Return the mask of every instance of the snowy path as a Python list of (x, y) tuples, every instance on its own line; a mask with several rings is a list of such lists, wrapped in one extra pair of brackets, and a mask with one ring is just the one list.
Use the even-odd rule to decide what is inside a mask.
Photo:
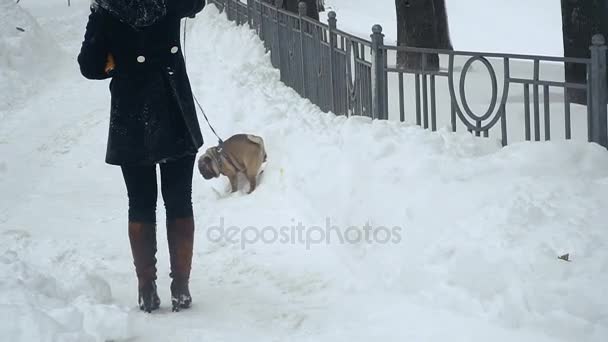
[[(226, 194), (227, 181), (206, 182), (197, 176), (194, 183), (194, 200), (198, 230), (192, 284), (195, 307), (178, 315), (168, 312), (168, 262), (163, 225), (159, 225), (159, 286), (164, 304), (160, 314), (142, 315), (135, 307), (135, 282), (126, 233), (126, 198), (119, 169), (103, 164), (107, 125), (108, 83), (83, 81), (71, 57), (57, 72), (62, 76), (18, 108), (4, 113), (0, 133), (0, 272), (0, 317), (0, 335), (14, 341), (81, 341), (85, 340), (186, 341), (354, 341), (605, 341), (608, 334), (608, 243), (608, 154), (597, 146), (575, 143), (514, 144), (506, 149), (465, 134), (435, 133), (395, 123), (339, 118), (325, 114), (281, 84), (255, 36), (245, 28), (236, 28), (210, 6), (195, 21), (189, 21), (188, 61), (193, 87), (221, 135), (252, 131), (265, 137), (270, 160), (258, 190), (251, 196)], [(326, 218), (342, 229), (352, 226), (402, 227), (400, 243), (357, 243), (303, 244), (255, 243), (242, 248), (238, 244), (214, 243), (207, 238), (208, 229), (224, 221), (225, 226), (281, 227), (298, 224), (325, 226)], [(41, 4), (30, 9), (45, 30), (58, 24), (66, 26), (54, 36), (69, 57), (75, 56), (84, 25), (86, 6), (80, 3), (68, 12), (51, 11)], [(573, 263), (560, 262), (556, 256), (571, 251)], [(214, 143), (211, 132), (205, 131), (208, 145)]]

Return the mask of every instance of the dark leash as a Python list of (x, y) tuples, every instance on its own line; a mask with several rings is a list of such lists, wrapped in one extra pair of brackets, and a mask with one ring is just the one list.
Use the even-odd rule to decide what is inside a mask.
[[(209, 127), (213, 133), (218, 139), (218, 143), (220, 147), (222, 146), (224, 142), (223, 140), (217, 133), (211, 124), (202, 106), (193, 91), (192, 90), (192, 95), (194, 100), (204, 117)], [(183, 37), (184, 37), (183, 42), (183, 48), (184, 64), (186, 64), (186, 46), (187, 28), (187, 24), (188, 18), (185, 18), (184, 24)]]
[(204, 117), (209, 127), (214, 134), (218, 139), (218, 143), (220, 146), (223, 145), (224, 142), (219, 136), (216, 132), (215, 130), (210, 123), (210, 122), (206, 114), (198, 100), (196, 96), (193, 93), (193, 98), (195, 101), (200, 110)]

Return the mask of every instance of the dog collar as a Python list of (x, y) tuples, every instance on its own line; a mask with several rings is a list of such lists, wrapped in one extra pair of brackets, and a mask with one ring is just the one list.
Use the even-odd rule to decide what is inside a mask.
[(239, 171), (240, 169), (234, 162), (230, 157), (229, 155), (222, 151), (224, 150), (221, 147), (219, 148), (218, 149), (219, 162), (218, 163), (220, 166), (221, 169), (223, 165), (222, 159), (225, 159), (235, 170)]

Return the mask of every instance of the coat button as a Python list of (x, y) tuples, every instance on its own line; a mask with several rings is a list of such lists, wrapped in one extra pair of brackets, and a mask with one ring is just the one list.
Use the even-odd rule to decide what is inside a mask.
[(172, 76), (173, 74), (174, 76), (174, 72), (173, 69), (171, 67), (167, 67), (167, 70), (168, 74)]
[(143, 56), (139, 56), (138, 55), (137, 60), (139, 63), (144, 63), (146, 60), (147, 59)]
[(179, 50), (180, 49), (176, 46), (173, 46), (170, 51), (172, 54), (176, 54)]

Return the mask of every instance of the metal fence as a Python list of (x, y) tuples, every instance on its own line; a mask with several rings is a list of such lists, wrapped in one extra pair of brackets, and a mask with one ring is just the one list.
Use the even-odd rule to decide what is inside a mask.
[[(279, 69), (282, 81), (325, 111), (330, 111), (338, 115), (357, 115), (386, 120), (392, 118), (404, 121), (410, 115), (417, 125), (433, 130), (437, 129), (439, 119), (455, 131), (460, 127), (478, 136), (497, 136), (505, 146), (511, 134), (520, 133), (524, 140), (549, 140), (558, 133), (566, 139), (573, 137), (571, 107), (567, 94), (569, 90), (581, 90), (587, 92), (587, 103), (585, 116), (587, 140), (608, 147), (607, 103), (608, 99), (607, 64), (607, 49), (604, 38), (600, 35), (594, 36), (590, 58), (571, 58), (442, 50), (386, 45), (380, 24), (373, 26), (369, 41), (338, 29), (336, 13), (330, 11), (327, 24), (305, 17), (306, 8), (304, 3), (300, 3), (299, 14), (293, 14), (276, 7), (273, 0), (209, 0), (240, 26), (246, 23), (257, 32), (270, 54), (273, 66)], [(476, 113), (468, 101), (467, 79), (474, 63), (482, 65), (487, 71), (490, 81), (490, 88), (477, 87), (489, 91), (489, 100), (484, 98), (482, 107), (487, 108), (482, 114)], [(421, 69), (410, 70), (389, 64), (389, 57), (399, 53), (418, 54), (424, 62), (426, 54), (438, 54), (448, 65), (439, 69), (428, 68), (423, 64)], [(541, 68), (562, 67), (568, 63), (577, 64), (587, 69), (587, 84), (571, 83), (561, 79), (552, 79), (541, 73)], [(521, 94), (521, 108), (514, 110), (522, 115), (508, 115), (517, 104), (510, 100), (510, 94), (516, 91)], [(555, 89), (559, 89), (561, 115), (552, 114), (552, 98), (556, 97)], [(523, 64), (531, 66), (531, 70), (523, 75), (512, 72), (514, 66), (520, 68)], [(410, 109), (405, 97), (414, 98)], [(512, 123), (508, 126), (508, 119), (520, 118)]]

